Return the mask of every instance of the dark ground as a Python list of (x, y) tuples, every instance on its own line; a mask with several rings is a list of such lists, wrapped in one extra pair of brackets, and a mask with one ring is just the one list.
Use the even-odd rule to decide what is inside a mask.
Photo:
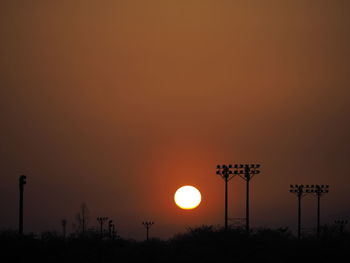
[(186, 233), (179, 234), (168, 240), (153, 239), (141, 242), (119, 238), (115, 240), (107, 239), (101, 239), (97, 232), (89, 232), (84, 235), (72, 235), (65, 239), (54, 232), (46, 232), (40, 236), (26, 235), (21, 238), (14, 231), (4, 231), (0, 232), (1, 257), (0, 262), (200, 262), (257, 262), (299, 262), (303, 261), (312, 262), (347, 262), (350, 256), (350, 232), (340, 232), (334, 227), (323, 227), (321, 238), (317, 240), (314, 236), (305, 237), (299, 241), (292, 235), (288, 229), (283, 228), (274, 230), (268, 229), (255, 229), (249, 237), (241, 229), (231, 229), (227, 231), (208, 226), (188, 229)]

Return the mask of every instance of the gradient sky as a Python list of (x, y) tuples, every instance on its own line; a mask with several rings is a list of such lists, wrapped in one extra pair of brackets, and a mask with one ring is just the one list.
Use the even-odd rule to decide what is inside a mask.
[[(0, 179), (0, 228), (17, 228), (18, 206), (18, 176), (25, 173), (28, 177), (25, 193), (25, 231), (60, 230), (60, 220), (66, 218), (70, 226), (81, 203), (85, 201), (91, 212), (90, 225), (96, 225), (96, 216), (108, 216), (113, 218), (122, 237), (139, 239), (144, 237), (143, 220), (155, 220), (151, 235), (164, 238), (185, 230), (187, 226), (206, 224), (223, 224), (223, 181), (215, 173), (216, 163), (262, 163), (262, 172), (251, 182), (251, 225), (273, 227), (286, 226), (295, 227), (297, 199), (289, 192), (289, 184), (331, 184), (330, 192), (322, 201), (322, 220), (329, 223), (336, 219), (349, 219), (350, 179), (347, 169), (350, 159), (350, 2), (346, 0), (257, 0), (245, 1), (224, 0), (32, 1), (4, 0), (0, 4)], [(182, 211), (174, 205), (173, 196), (177, 188), (190, 183), (202, 191), (203, 203), (194, 211)], [(235, 178), (230, 182), (230, 218), (244, 216), (245, 187), (243, 179)], [(314, 227), (316, 215), (316, 199), (308, 196), (303, 204), (304, 227)]]

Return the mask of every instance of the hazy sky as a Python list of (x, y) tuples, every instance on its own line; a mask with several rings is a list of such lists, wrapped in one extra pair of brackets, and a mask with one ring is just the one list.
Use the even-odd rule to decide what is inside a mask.
[[(322, 220), (329, 223), (336, 219), (350, 219), (349, 197), (350, 123), (350, 0), (272, 0), (260, 1), (211, 0), (39, 1), (2, 0), (0, 4), (0, 175), (0, 228), (17, 228), (18, 206), (18, 175), (25, 174), (29, 177), (25, 190), (25, 231), (60, 230), (60, 220), (66, 218), (70, 226), (81, 203), (85, 201), (91, 212), (90, 225), (97, 225), (96, 216), (108, 216), (113, 218), (121, 236), (129, 238), (143, 238), (144, 230), (141, 224), (142, 220), (155, 220), (151, 236), (168, 237), (190, 226), (205, 224), (223, 224), (223, 181), (215, 173), (216, 163), (262, 163), (262, 171), (251, 183), (251, 218), (253, 226), (295, 226), (297, 199), (288, 192), (290, 183), (331, 184), (330, 192), (322, 201)], [(177, 188), (190, 183), (202, 191), (203, 201), (194, 211), (182, 211), (174, 205), (173, 195)], [(243, 179), (235, 178), (230, 182), (230, 218), (244, 217), (245, 185)], [(304, 227), (314, 227), (316, 214), (316, 199), (308, 196), (303, 204)]]

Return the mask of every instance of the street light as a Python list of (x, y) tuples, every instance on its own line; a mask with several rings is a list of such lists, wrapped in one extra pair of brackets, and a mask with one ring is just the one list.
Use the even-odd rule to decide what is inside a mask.
[(228, 226), (228, 188), (227, 184), (234, 176), (232, 170), (232, 166), (230, 163), (227, 167), (227, 165), (217, 165), (216, 170), (217, 168), (216, 174), (221, 176), (222, 179), (224, 179), (225, 185), (225, 209), (224, 216), (225, 230), (227, 230)]
[(149, 238), (149, 230), (152, 225), (154, 225), (154, 222), (152, 221), (146, 221), (142, 222), (143, 225), (146, 229), (146, 239), (148, 242)]
[(26, 183), (26, 177), (25, 175), (21, 175), (19, 178), (19, 235), (23, 236), (23, 198), (24, 186)]
[(237, 175), (246, 181), (246, 230), (247, 234), (249, 234), (250, 228), (250, 223), (249, 204), (249, 183), (250, 181), (254, 176), (255, 175), (260, 173), (259, 167), (260, 169), (260, 164), (236, 164), (233, 166), (234, 170), (232, 174)]
[(103, 226), (104, 222), (108, 220), (108, 217), (97, 217), (97, 221), (98, 221), (100, 225), (100, 229), (101, 237), (103, 236)]

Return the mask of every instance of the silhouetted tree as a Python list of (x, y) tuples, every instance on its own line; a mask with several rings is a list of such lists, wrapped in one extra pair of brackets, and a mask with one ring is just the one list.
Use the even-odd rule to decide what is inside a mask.
[(20, 238), (18, 232), (9, 230), (0, 231), (0, 239), (1, 257), (7, 262), (94, 262), (100, 263), (109, 262), (165, 262), (169, 263), (188, 262), (246, 262), (293, 263), (305, 259), (311, 262), (343, 262), (347, 257), (350, 244), (350, 234), (346, 231), (340, 236), (338, 230), (332, 226), (324, 230), (330, 234), (323, 234), (319, 240), (314, 236), (298, 240), (292, 237), (289, 228), (268, 229), (264, 228), (254, 229), (248, 237), (244, 229), (228, 228), (229, 229), (207, 225), (188, 228), (186, 232), (179, 234), (168, 240), (163, 240), (152, 238), (148, 242), (129, 240), (119, 238), (115, 240), (109, 239), (101, 239), (98, 229), (92, 229), (86, 228), (84, 236), (71, 236), (67, 239), (62, 238), (61, 232), (45, 232), (40, 235), (26, 234)]

